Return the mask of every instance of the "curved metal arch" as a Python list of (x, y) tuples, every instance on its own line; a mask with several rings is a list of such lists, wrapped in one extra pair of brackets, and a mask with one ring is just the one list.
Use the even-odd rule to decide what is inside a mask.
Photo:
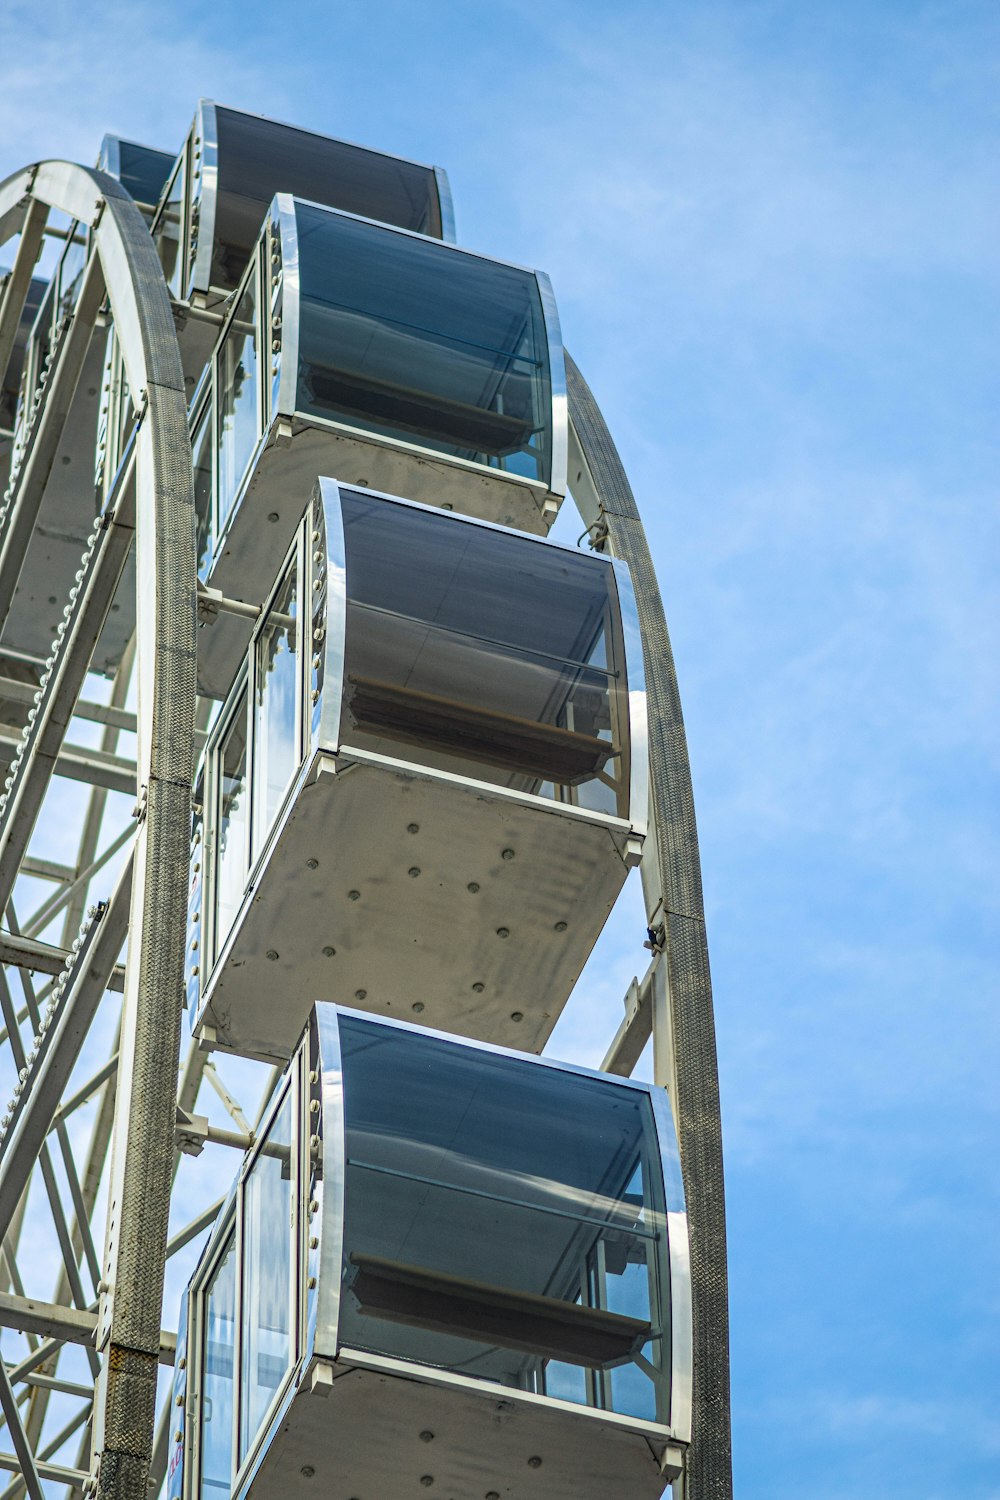
[(34, 205), (61, 211), (91, 229), (131, 387), (141, 412), (137, 436), (136, 527), (138, 727), (138, 805), (122, 1035), (104, 1274), (97, 1342), (104, 1355), (95, 1418), (94, 1451), (99, 1463), (97, 1492), (108, 1497), (145, 1494), (153, 1432), (167, 1218), (174, 1153), (174, 1128), (182, 998), (195, 701), (196, 612), (193, 472), (182, 371), (171, 306), (156, 250), (140, 212), (128, 193), (107, 173), (54, 160), (25, 169), (0, 184), (0, 244), (18, 232)]
[(720, 1105), (714, 1018), (692, 783), (677, 678), (663, 605), (639, 511), (618, 452), (590, 388), (567, 351), (566, 362), (571, 446), (570, 489), (595, 537), (605, 536), (612, 553), (628, 565), (635, 589), (645, 656), (651, 801), (656, 842), (643, 861), (643, 881), (650, 927), (662, 926), (662, 951), (666, 965), (670, 1039), (670, 1091), (677, 1123), (690, 1236), (693, 1313), (692, 1437), (685, 1478), (689, 1500), (732, 1500), (726, 1230)]

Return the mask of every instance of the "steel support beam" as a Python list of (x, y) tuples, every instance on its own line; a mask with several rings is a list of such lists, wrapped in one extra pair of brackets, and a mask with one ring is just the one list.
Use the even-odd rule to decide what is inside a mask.
[(570, 432), (570, 488), (595, 538), (605, 537), (613, 554), (629, 565), (640, 617), (646, 681), (651, 788), (655, 837), (642, 863), (649, 922), (660, 922), (669, 1001), (672, 1101), (677, 1122), (690, 1236), (694, 1328), (692, 1430), (685, 1481), (689, 1500), (732, 1500), (726, 1228), (719, 1089), (712, 996), (691, 777), (677, 679), (663, 606), (640, 516), (624, 468), (597, 403), (574, 361), (566, 354)]
[(42, 405), (29, 429), (27, 448), (18, 472), (10, 481), (11, 494), (0, 535), (0, 626), (6, 621), (63, 430), (92, 337), (95, 321), (105, 294), (105, 280), (99, 257), (93, 253), (84, 272), (75, 312), (58, 347), (54, 367), (46, 383)]

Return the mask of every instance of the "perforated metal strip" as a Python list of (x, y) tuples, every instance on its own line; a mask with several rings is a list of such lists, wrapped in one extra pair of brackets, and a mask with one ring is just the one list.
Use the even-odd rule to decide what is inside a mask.
[(704, 920), (699, 851), (688, 753), (675, 668), (665, 615), (645, 533), (625, 471), (600, 409), (574, 361), (566, 355), (569, 412), (603, 510), (612, 552), (629, 566), (635, 591), (643, 641), (648, 707), (650, 771), (664, 908), (665, 941), (675, 1053), (676, 1107), (691, 1246), (693, 1313), (693, 1428), (687, 1479), (687, 1500), (729, 1500), (732, 1495), (726, 1230), (719, 1089), (711, 982)]

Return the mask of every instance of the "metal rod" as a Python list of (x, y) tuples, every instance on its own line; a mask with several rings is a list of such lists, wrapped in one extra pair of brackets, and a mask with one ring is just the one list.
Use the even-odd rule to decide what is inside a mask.
[(25, 1486), (32, 1500), (45, 1500), (40, 1477), (35, 1458), (26, 1436), (5, 1364), (0, 1358), (0, 1402), (15, 1450), (16, 1462), (8, 1466), (2, 1463), (4, 1455), (0, 1455), (0, 1466), (10, 1467), (22, 1474)]

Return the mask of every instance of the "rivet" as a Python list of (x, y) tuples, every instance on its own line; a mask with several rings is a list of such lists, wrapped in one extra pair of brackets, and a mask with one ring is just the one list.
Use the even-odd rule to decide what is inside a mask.
[(417, 878), (421, 873), (420, 867), (410, 867), (407, 874), (412, 878)]
[(308, 1464), (301, 1467), (300, 1472), (301, 1475), (306, 1478), (312, 1478), (315, 1474), (315, 1468)]
[(515, 1011), (511, 1013), (511, 1020), (516, 1023), (520, 1023), (523, 1019), (523, 1013), (519, 1011)]
[(505, 848), (502, 852), (502, 858), (507, 861), (513, 860), (515, 857), (515, 851), (511, 848)]
[(426, 1487), (432, 1486), (434, 1482), (434, 1477), (430, 1475), (423, 1475), (420, 1479), (421, 1486)]
[(542, 1466), (542, 1459), (538, 1456), (532, 1456), (527, 1460), (528, 1466), (536, 1469)]
[(499, 927), (496, 931), (496, 935), (501, 938), (506, 939), (510, 935), (508, 927)]
[(347, 894), (349, 900), (356, 901), (360, 899), (360, 892), (357, 890), (349, 890)]
[(472, 990), (476, 993), (481, 993), (485, 990), (485, 985), (481, 982), (475, 982), (472, 986)]
[(480, 888), (479, 884), (476, 882), (471, 882), (467, 885), (467, 889), (470, 893), (475, 894), (479, 892)]
[(314, 870), (314, 869), (318, 868), (319, 861), (315, 858), (309, 858), (306, 862), (307, 867)]
[(407, 826), (407, 831), (411, 834), (415, 834), (419, 832), (419, 824), (415, 823), (409, 823)]
[(323, 947), (322, 952), (324, 956), (329, 957), (335, 956), (336, 951), (334, 947), (329, 945)]
[(424, 1003), (418, 1001), (413, 1003), (411, 1008), (413, 1012), (418, 1014), (423, 1012), (425, 1008)]
[(567, 923), (564, 921), (560, 921), (553, 925), (556, 932), (563, 932), (567, 930)]
[(434, 1440), (434, 1433), (427, 1429), (420, 1431), (419, 1437), (422, 1442), (428, 1443)]
[(278, 512), (272, 512), (268, 514), (267, 518), (270, 523), (275, 523), (279, 522), (280, 516)]
[(356, 990), (355, 994), (355, 998), (360, 1001), (367, 999), (367, 992), (364, 988)]
[(267, 959), (271, 961), (277, 961), (279, 957), (278, 951), (270, 948), (266, 953)]
[(485, 1494), (485, 1500), (500, 1500), (499, 1492), (491, 1490)]

